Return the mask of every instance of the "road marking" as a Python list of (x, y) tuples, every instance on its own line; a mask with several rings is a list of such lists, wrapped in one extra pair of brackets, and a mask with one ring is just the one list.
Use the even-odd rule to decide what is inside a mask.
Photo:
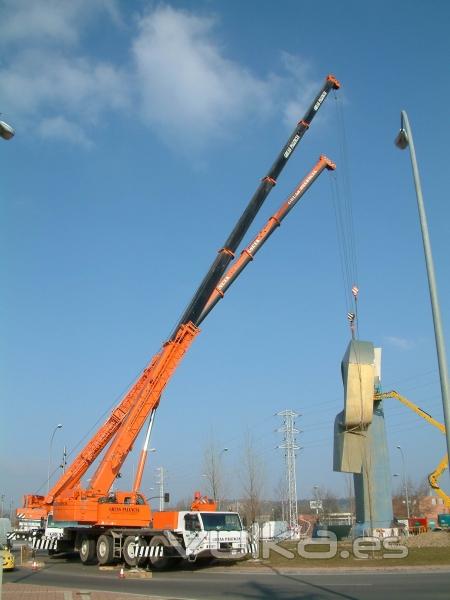
[(372, 587), (374, 583), (323, 583), (324, 587), (353, 587), (361, 587), (363, 586), (368, 587)]

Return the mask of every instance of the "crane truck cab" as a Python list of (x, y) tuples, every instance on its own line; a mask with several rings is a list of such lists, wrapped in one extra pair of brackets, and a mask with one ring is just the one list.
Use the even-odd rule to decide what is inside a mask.
[(183, 559), (194, 563), (198, 558), (205, 559), (236, 560), (247, 556), (251, 552), (255, 550), (237, 512), (225, 511), (217, 511), (217, 502), (203, 495), (196, 491), (190, 509), (186, 511), (164, 511), (154, 512), (152, 516), (152, 534), (136, 537), (134, 544), (125, 544), (123, 555), (126, 563), (131, 566), (143, 564), (142, 560), (148, 557), (151, 567), (158, 570), (166, 568)]
[(187, 513), (183, 515), (183, 535), (185, 543), (187, 558), (202, 556), (209, 556), (217, 558), (236, 558), (248, 553), (248, 533), (244, 530), (239, 514), (232, 512), (199, 512), (197, 513)]
[[(246, 557), (251, 549), (247, 532), (243, 526), (239, 514), (235, 512), (204, 510), (206, 511), (181, 511), (173, 512), (165, 511), (154, 514), (153, 528), (161, 531), (160, 542), (161, 537), (165, 537), (169, 543), (161, 542), (165, 546), (164, 557), (167, 561), (161, 560), (157, 557), (151, 561), (153, 566), (157, 568), (165, 563), (169, 563), (170, 558), (182, 558), (192, 562), (199, 558), (215, 558), (223, 560), (235, 560)], [(145, 548), (136, 550), (139, 555), (145, 555)]]

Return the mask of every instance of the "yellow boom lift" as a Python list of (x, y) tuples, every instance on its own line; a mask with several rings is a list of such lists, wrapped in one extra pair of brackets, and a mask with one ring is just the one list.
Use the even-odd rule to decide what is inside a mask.
[[(396, 391), (393, 390), (389, 392), (375, 394), (374, 398), (376, 401), (389, 398), (394, 398), (398, 400), (432, 425), (439, 429), (445, 436), (446, 430), (444, 425), (433, 418), (432, 416)], [(448, 466), (448, 453), (442, 459), (436, 469), (428, 475), (428, 480), (430, 485), (443, 500), (446, 507), (450, 507), (450, 496), (445, 493), (439, 486), (438, 481), (443, 472)]]

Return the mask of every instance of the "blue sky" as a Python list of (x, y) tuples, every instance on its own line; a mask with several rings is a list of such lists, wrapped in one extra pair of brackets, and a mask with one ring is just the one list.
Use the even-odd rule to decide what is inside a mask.
[[(449, 207), (447, 177), (448, 109), (448, 2), (322, 2), (317, 5), (299, 1), (203, 1), (191, 2), (3, 0), (0, 10), (0, 109), (4, 120), (16, 126), (16, 138), (0, 145), (2, 172), (1, 217), (3, 446), (1, 492), (16, 502), (22, 493), (45, 489), (51, 431), (61, 422), (52, 447), (53, 463), (58, 463), (64, 444), (72, 449), (111, 408), (168, 336), (239, 215), (329, 72), (342, 81), (342, 89), (325, 103), (251, 228), (248, 242), (323, 153), (336, 161), (340, 207), (351, 202), (357, 275), (360, 337), (383, 347), (383, 388), (400, 391), (441, 420), (439, 383), (425, 270), (409, 156), (393, 147), (402, 109), (407, 110), (413, 128), (427, 209), (446, 337), (450, 337)], [(298, 495), (308, 498), (315, 484), (344, 492), (345, 476), (332, 472), (332, 423), (343, 402), (340, 363), (349, 339), (347, 308), (348, 286), (342, 278), (338, 247), (344, 234), (337, 231), (330, 174), (324, 173), (202, 326), (202, 331), (167, 389), (157, 415), (152, 445), (157, 448), (144, 478), (144, 489), (154, 487), (154, 468), (162, 465), (168, 470), (168, 488), (176, 499), (204, 486), (202, 456), (209, 437), (230, 451), (223, 457), (229, 496), (239, 496), (243, 440), (249, 430), (265, 466), (265, 496), (274, 497), (283, 469), (276, 412), (288, 407), (300, 412)], [(387, 401), (386, 416), (393, 473), (401, 468), (397, 444), (404, 448), (411, 478), (421, 479), (436, 466), (445, 451), (445, 437), (392, 401)], [(123, 485), (129, 485), (140, 441), (123, 469)]]

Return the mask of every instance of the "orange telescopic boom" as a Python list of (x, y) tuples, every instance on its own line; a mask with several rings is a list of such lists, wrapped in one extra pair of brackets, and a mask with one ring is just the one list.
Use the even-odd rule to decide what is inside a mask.
[[(303, 178), (292, 193), (275, 214), (271, 217), (266, 225), (257, 236), (243, 251), (240, 257), (229, 269), (211, 296), (205, 308), (201, 314), (198, 321), (197, 326), (202, 322), (217, 303), (224, 295), (227, 290), (242, 272), (247, 264), (252, 260), (257, 252), (269, 238), (273, 232), (281, 223), (291, 210), (298, 202), (303, 195), (311, 186), (325, 169), (334, 170), (337, 166), (330, 160), (326, 156), (322, 155), (306, 177)], [(133, 491), (137, 491), (139, 488), (147, 455), (147, 450), (154, 414), (155, 407), (151, 414), (151, 420), (149, 424), (149, 428), (143, 448), (141, 452), (134, 484)], [(95, 487), (92, 481), (90, 486)], [(123, 426), (126, 427), (127, 420)]]
[[(163, 391), (199, 331), (198, 327), (232, 283), (283, 219), (325, 168), (334, 169), (334, 164), (323, 156), (272, 218), (254, 241), (245, 249), (236, 264), (223, 276), (235, 252), (281, 172), (330, 91), (339, 88), (339, 83), (331, 74), (326, 80), (304, 117), (297, 125), (269, 171), (262, 181), (196, 292), (174, 331), (109, 417), (78, 455), (45, 497), (36, 495), (25, 496), (24, 506), (34, 510), (36, 516), (40, 511), (47, 513), (52, 510), (55, 521), (108, 524), (112, 518), (104, 500), (149, 415), (153, 417)], [(105, 448), (105, 453), (98, 465), (87, 490), (81, 489), (80, 480)], [(132, 492), (120, 492), (121, 495), (132, 493), (132, 499), (136, 500), (147, 453), (146, 446), (139, 462), (139, 466)], [(147, 504), (136, 515), (135, 522), (126, 521), (134, 526), (141, 526), (149, 517), (149, 509)], [(18, 512), (28, 516), (28, 512), (18, 508)]]
[(276, 159), (266, 176), (262, 179), (260, 184), (245, 210), (239, 219), (230, 235), (219, 252), (180, 320), (174, 331), (176, 333), (180, 325), (187, 322), (198, 323), (198, 319), (215, 288), (232, 260), (238, 247), (266, 198), (277, 182), (278, 177), (293, 153), (330, 91), (334, 89), (339, 89), (340, 83), (334, 76), (328, 75), (322, 87), (306, 112), (304, 116), (299, 122)]
[[(174, 339), (166, 343), (158, 361), (153, 365), (152, 374), (147, 385), (135, 400), (126, 417), (121, 424), (113, 440), (90, 482), (90, 489), (94, 492), (98, 490), (102, 494), (109, 489), (116, 478), (125, 460), (150, 413), (157, 408), (162, 391), (200, 329), (191, 323), (187, 325), (181, 325), (179, 333)], [(321, 156), (315, 166), (301, 182), (253, 242), (243, 252), (240, 259), (236, 262), (234, 274), (225, 289), (235, 280), (255, 254), (294, 206), (325, 168), (334, 169), (336, 165), (325, 156)], [(215, 303), (213, 299), (208, 311), (205, 307), (204, 319)]]
[(154, 379), (154, 369), (162, 363), (162, 355), (175, 344), (172, 342), (167, 342), (161, 351), (154, 356), (147, 367), (105, 422), (72, 462), (70, 466), (54, 485), (45, 498), (45, 504), (51, 504), (56, 496), (61, 495), (76, 486), (89, 468), (111, 440), (130, 410), (140, 397), (146, 394)]
[(161, 351), (153, 357), (149, 365), (142, 373), (134, 384), (105, 422), (72, 462), (70, 466), (54, 485), (45, 498), (45, 504), (51, 504), (55, 497), (63, 494), (78, 485), (84, 475), (115, 434), (120, 425), (129, 412), (130, 408), (141, 394), (145, 391), (149, 383), (152, 379), (152, 374), (154, 366), (160, 359), (162, 351)]
[(198, 327), (209, 313), (248, 264), (253, 259), (255, 255), (269, 238), (276, 228), (280, 226), (282, 221), (319, 176), (325, 169), (334, 170), (337, 166), (325, 156), (321, 155), (317, 163), (304, 179), (303, 178), (294, 191), (275, 214), (269, 219), (266, 225), (259, 233), (253, 241), (243, 250), (239, 258), (230, 268), (225, 274), (213, 292), (207, 304), (201, 314), (196, 324)]
[(119, 429), (91, 480), (90, 486), (92, 490), (108, 491), (115, 480), (126, 457), (130, 451), (135, 440), (142, 428), (150, 412), (157, 407), (163, 390), (199, 331), (192, 323), (181, 326), (175, 339), (166, 343), (161, 354), (161, 358), (153, 367), (151, 379), (146, 389), (135, 402)]

